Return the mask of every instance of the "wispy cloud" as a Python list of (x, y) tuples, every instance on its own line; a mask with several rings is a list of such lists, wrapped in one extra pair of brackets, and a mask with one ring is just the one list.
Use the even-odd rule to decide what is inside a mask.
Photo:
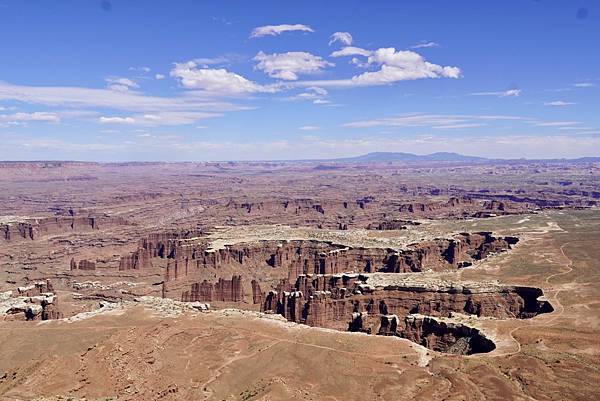
[[(5, 113), (2, 120), (17, 122), (34, 121), (59, 122), (61, 116), (67, 118), (92, 119), (97, 122), (110, 123), (111, 120), (98, 120), (98, 110), (103, 110), (103, 116), (108, 118), (117, 117), (127, 119), (121, 122), (150, 125), (168, 125), (193, 123), (194, 121), (221, 115), (225, 112), (241, 110), (248, 110), (250, 107), (214, 99), (206, 94), (195, 91), (172, 97), (149, 96), (132, 90), (122, 91), (107, 89), (102, 89), (75, 87), (45, 87), (12, 85), (0, 82), (0, 100), (18, 101), (32, 105), (60, 108), (61, 112), (16, 113), (9, 118)], [(111, 115), (106, 115), (106, 110), (117, 112)]]
[(261, 26), (253, 29), (251, 33), (250, 38), (257, 38), (265, 36), (276, 36), (281, 34), (285, 32), (297, 31), (306, 32), (315, 32), (312, 28), (306, 25), (300, 24), (282, 24), (280, 25), (273, 25)]
[(571, 126), (575, 125), (580, 124), (580, 122), (574, 121), (555, 121), (553, 122), (538, 122), (534, 124), (535, 126), (544, 127), (558, 127)]
[(596, 85), (595, 83), (587, 82), (582, 82), (580, 83), (574, 83), (573, 86), (579, 88), (584, 88), (595, 87)]
[(437, 129), (451, 129), (480, 127), (491, 121), (510, 121), (523, 120), (523, 117), (515, 116), (491, 115), (463, 115), (441, 114), (412, 113), (388, 118), (365, 120), (356, 121), (343, 124), (342, 127), (355, 128), (384, 127), (429, 127)]
[(136, 82), (132, 80), (127, 78), (117, 77), (109, 77), (104, 80), (107, 82), (107, 87), (112, 90), (121, 91), (127, 91), (131, 89), (139, 88), (139, 86)]
[[(142, 134), (142, 137), (135, 137), (116, 143), (99, 142), (77, 143), (55, 138), (26, 137), (18, 136), (0, 138), (9, 146), (0, 148), (0, 158), (5, 159), (24, 158), (28, 155), (34, 155), (41, 151), (52, 151), (59, 159), (85, 155), (92, 160), (132, 160), (132, 156), (137, 159), (148, 160), (148, 154), (156, 160), (250, 160), (324, 158), (353, 156), (375, 151), (400, 151), (421, 154), (443, 151), (452, 151), (479, 156), (498, 158), (551, 158), (593, 156), (598, 154), (594, 151), (600, 147), (600, 135), (557, 135), (543, 136), (521, 135), (462, 137), (453, 135), (435, 136), (389, 137), (389, 135), (342, 138), (323, 138), (312, 135), (306, 135), (294, 140), (238, 141), (226, 141), (188, 140), (174, 135)], [(163, 151), (166, 145), (174, 151), (167, 154)]]
[(351, 34), (347, 32), (334, 32), (330, 37), (329, 43), (328, 43), (330, 46), (335, 43), (338, 42), (342, 44), (342, 45), (349, 46), (353, 43), (353, 38)]
[(308, 131), (316, 131), (321, 129), (322, 128), (318, 126), (306, 125), (308, 126), (303, 126), (299, 127), (299, 130)]
[(60, 122), (60, 118), (58, 114), (49, 112), (35, 112), (31, 113), (19, 112), (18, 113), (6, 114), (0, 114), (0, 123), (8, 124), (11, 125), (30, 122), (43, 122), (56, 123)]
[(330, 54), (331, 57), (341, 57), (352, 56), (356, 55), (366, 57), (370, 56), (373, 52), (372, 51), (361, 48), (349, 46), (348, 46), (346, 47), (345, 47), (340, 50), (335, 51)]
[(508, 89), (510, 90), (501, 91), (497, 91), (479, 92), (471, 93), (468, 95), (475, 96), (494, 96), (502, 98), (505, 97), (517, 97), (521, 95), (522, 91), (521, 89)]
[(422, 41), (418, 43), (410, 47), (414, 49), (425, 48), (437, 47), (441, 46), (437, 43), (432, 41)]
[(559, 106), (557, 107), (564, 106), (573, 105), (577, 103), (569, 102), (567, 102), (559, 100), (556, 101), (546, 102), (543, 104), (546, 106)]
[(152, 70), (149, 67), (145, 66), (135, 66), (133, 67), (129, 67), (130, 72), (131, 71), (144, 73), (148, 73)]
[(307, 87), (304, 92), (291, 97), (292, 100), (304, 100), (311, 101), (315, 104), (328, 104), (331, 102), (326, 99), (328, 92), (326, 89), (318, 87)]
[(102, 124), (134, 124), (136, 120), (131, 117), (106, 116), (102, 116), (97, 120)]

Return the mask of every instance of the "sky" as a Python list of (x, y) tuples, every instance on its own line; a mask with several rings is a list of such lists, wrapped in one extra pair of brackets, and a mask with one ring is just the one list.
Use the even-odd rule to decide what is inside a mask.
[(495, 158), (569, 158), (600, 155), (600, 0), (412, 1), (298, 1), (0, 0), (0, 160), (165, 161), (272, 160), (347, 157), (375, 151), (393, 151), (423, 154), (445, 151)]

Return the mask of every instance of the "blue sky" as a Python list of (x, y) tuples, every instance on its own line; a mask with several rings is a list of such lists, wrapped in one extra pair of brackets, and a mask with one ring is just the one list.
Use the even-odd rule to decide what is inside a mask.
[(21, 1), (0, 0), (0, 160), (60, 159), (108, 161), (159, 160), (175, 161), (320, 158), (357, 155), (373, 151), (400, 151), (418, 153), (450, 151), (489, 157), (571, 157), (600, 155), (600, 2), (587, 0), (460, 2), (424, 1), (123, 1)]

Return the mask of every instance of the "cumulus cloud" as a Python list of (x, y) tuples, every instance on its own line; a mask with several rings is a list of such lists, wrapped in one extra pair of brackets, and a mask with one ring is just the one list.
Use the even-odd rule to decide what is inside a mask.
[(261, 70), (271, 77), (286, 80), (298, 80), (298, 74), (307, 74), (318, 73), (323, 69), (330, 66), (334, 66), (334, 64), (328, 62), (319, 57), (306, 52), (294, 52), (267, 54), (261, 51), (253, 59), (259, 63), (254, 68)]
[(379, 67), (379, 70), (364, 72), (349, 79), (310, 81), (306, 81), (301, 84), (308, 86), (346, 87), (387, 85), (399, 81), (432, 78), (459, 78), (461, 74), (459, 67), (438, 65), (426, 61), (420, 54), (412, 51), (398, 51), (394, 48), (380, 48), (374, 51), (351, 47), (347, 47), (330, 55), (336, 57), (354, 55), (367, 56), (367, 60), (361, 65), (358, 61), (354, 63), (366, 67)]
[(329, 44), (330, 46), (335, 43), (338, 42), (342, 44), (342, 45), (349, 46), (353, 43), (353, 38), (351, 34), (347, 32), (334, 32), (330, 37)]
[(415, 49), (424, 48), (439, 47), (439, 44), (435, 42), (431, 41), (422, 41), (412, 46), (411, 48)]
[(342, 50), (335, 51), (329, 56), (334, 57), (338, 57), (353, 56), (355, 55), (367, 57), (371, 55), (372, 51), (356, 47), (348, 46), (341, 49)]
[(556, 101), (546, 102), (543, 104), (546, 106), (565, 106), (577, 104), (572, 102), (567, 102), (559, 100)]
[(282, 24), (280, 25), (273, 25), (261, 26), (253, 29), (251, 33), (250, 38), (256, 38), (266, 36), (274, 36), (279, 35), (285, 32), (296, 31), (311, 32), (315, 31), (307, 25), (299, 24)]
[(277, 90), (272, 86), (264, 86), (251, 81), (240, 75), (230, 72), (223, 68), (218, 69), (204, 68), (198, 68), (198, 64), (194, 61), (190, 61), (185, 63), (176, 63), (174, 67), (169, 74), (180, 81), (181, 86), (187, 89), (195, 89), (204, 91), (219, 95), (236, 95), (263, 92), (273, 92)]
[(161, 80), (165, 78), (165, 75), (163, 74), (155, 74), (155, 79), (157, 80)]
[(522, 91), (521, 89), (508, 89), (510, 90), (502, 91), (478, 92), (469, 94), (469, 95), (476, 96), (487, 96), (508, 97), (517, 97), (521, 95)]
[(132, 80), (127, 78), (113, 77), (109, 77), (104, 80), (107, 82), (107, 87), (112, 90), (119, 91), (123, 92), (132, 89), (138, 88), (140, 86), (136, 82)]
[(410, 80), (426, 78), (437, 78), (441, 77), (456, 78), (460, 77), (460, 69), (456, 67), (446, 66), (442, 66), (427, 62), (420, 54), (410, 51), (397, 51), (393, 48), (382, 48), (375, 51), (368, 59), (368, 64), (375, 64), (381, 66), (381, 70), (373, 72), (367, 72), (358, 76), (353, 78), (356, 82), (364, 84), (382, 84), (405, 80)]

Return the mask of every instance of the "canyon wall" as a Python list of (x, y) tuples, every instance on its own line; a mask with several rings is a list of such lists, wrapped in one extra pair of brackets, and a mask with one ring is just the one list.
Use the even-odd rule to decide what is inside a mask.
[(215, 283), (210, 283), (205, 280), (200, 283), (195, 283), (191, 285), (191, 290), (183, 292), (181, 300), (185, 302), (193, 302), (197, 301), (202, 302), (210, 302), (214, 301), (227, 302), (240, 302), (244, 300), (244, 293), (242, 283), (242, 277), (233, 275), (230, 281), (222, 278), (221, 278)]
[(120, 270), (152, 268), (151, 259), (157, 257), (169, 260), (165, 272), (165, 281), (171, 281), (186, 277), (201, 269), (209, 269), (218, 270), (224, 266), (234, 266), (246, 271), (266, 266), (283, 271), (290, 281), (301, 275), (312, 274), (336, 274), (344, 272), (417, 272), (427, 270), (441, 270), (464, 267), (491, 254), (507, 250), (519, 240), (514, 237), (494, 237), (489, 232), (461, 233), (450, 239), (438, 239), (410, 245), (405, 250), (397, 251), (393, 249), (350, 247), (324, 241), (304, 240), (278, 241), (261, 241), (228, 245), (218, 249), (211, 249), (206, 241), (196, 242), (177, 238), (143, 239), (138, 250), (121, 258)]
[(276, 290), (271, 290), (265, 295), (262, 310), (283, 315), (287, 320), (314, 326), (344, 329), (351, 328), (354, 314), (385, 315), (405, 316), (411, 314), (446, 317), (455, 312), (502, 319), (509, 318), (529, 318), (541, 313), (552, 312), (552, 306), (546, 301), (538, 299), (544, 294), (540, 289), (531, 287), (509, 286), (471, 283), (464, 285), (453, 283), (418, 281), (410, 279), (395, 283), (374, 287), (369, 284), (370, 275), (348, 274), (350, 275), (332, 275), (300, 276), (293, 285), (284, 279)]
[(124, 218), (100, 215), (87, 217), (79, 216), (61, 216), (32, 219), (25, 219), (13, 222), (0, 223), (0, 240), (9, 241), (33, 240), (48, 235), (56, 235), (65, 234), (74, 231), (86, 231), (99, 229), (100, 227), (129, 224)]

